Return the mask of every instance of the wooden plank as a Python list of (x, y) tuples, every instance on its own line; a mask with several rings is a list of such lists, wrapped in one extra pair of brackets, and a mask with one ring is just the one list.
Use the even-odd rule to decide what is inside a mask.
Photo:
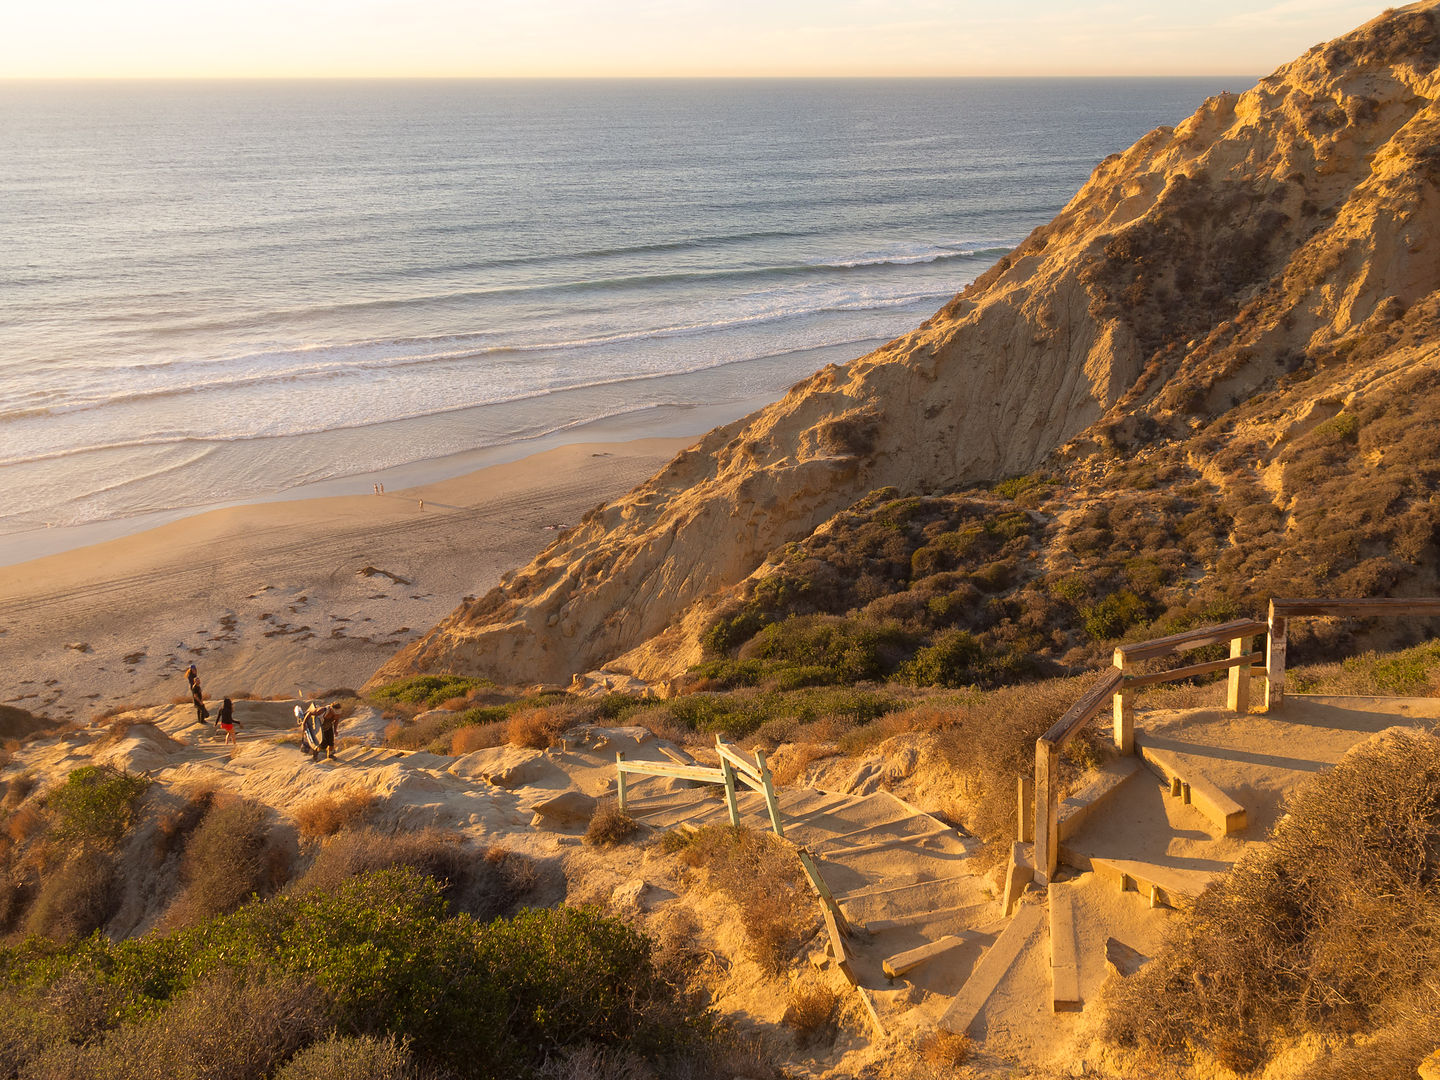
[(616, 752), (617, 770), (617, 801), (618, 809), (621, 814), (626, 814), (628, 810), (627, 805), (627, 799), (626, 780), (624, 768), (624, 752)]
[(870, 887), (851, 892), (837, 898), (837, 902), (844, 904), (852, 901), (875, 897), (882, 897), (926, 888), (974, 881), (974, 874), (966, 873), (938, 878), (931, 878), (900, 885)]
[(994, 918), (994, 902), (957, 905), (920, 912), (894, 918), (866, 922), (863, 927), (867, 933), (873, 935), (892, 930), (908, 928), (936, 921), (955, 919), (963, 917), (967, 922), (983, 918)]
[(763, 752), (756, 749), (755, 756), (762, 783), (761, 790), (764, 796), (768, 815), (770, 819), (773, 831), (777, 837), (784, 840), (784, 829), (773, 781), (773, 776)]
[(893, 979), (898, 978), (929, 960), (942, 955), (967, 943), (968, 938), (964, 936), (947, 935), (935, 941), (885, 958), (882, 962), (882, 969), (887, 978)]
[(843, 934), (836, 916), (837, 912), (827, 905), (822, 903), (821, 910), (833, 954), (838, 966), (852, 984), (857, 982), (846, 948)]
[(740, 821), (736, 795), (735, 772), (722, 755), (721, 771), (724, 781), (726, 806), (731, 827), (739, 829)]
[(1144, 642), (1119, 646), (1116, 654), (1122, 654), (1128, 664), (1191, 650), (1209, 645), (1223, 643), (1238, 637), (1265, 632), (1268, 624), (1247, 618), (1209, 627), (1204, 627)]
[(1345, 599), (1305, 598), (1283, 598), (1271, 600), (1271, 610), (1277, 616), (1284, 618), (1308, 616), (1440, 616), (1440, 598), (1367, 598)]
[[(1248, 713), (1250, 702), (1251, 671), (1248, 666), (1238, 665), (1230, 669), (1227, 688), (1227, 709), (1242, 714)], [(1246, 635), (1231, 640), (1230, 656), (1233, 661), (1246, 655), (1248, 643), (1253, 635)], [(1252, 655), (1261, 656), (1263, 661), (1263, 654), (1257, 653)]]
[(1243, 831), (1247, 824), (1247, 811), (1242, 805), (1192, 765), (1182, 765), (1176, 753), (1144, 744), (1143, 739), (1140, 745), (1141, 757), (1161, 778), (1169, 783), (1173, 794), (1176, 780), (1180, 781), (1182, 795), (1188, 791), (1187, 802), (1195, 806), (1224, 836)]
[(756, 780), (760, 780), (761, 776), (759, 769), (755, 764), (737, 752), (717, 734), (716, 741), (716, 749), (721, 759), (727, 761), (739, 772), (750, 776)]
[(827, 884), (824, 880), (810, 852), (804, 848), (797, 848), (797, 856), (819, 899), (823, 908), (831, 914), (843, 933), (849, 935), (853, 932)]
[(1079, 973), (1078, 944), (1075, 927), (1073, 886), (1052, 884), (1049, 893), (1052, 994), (1052, 1012), (1073, 1011), (1082, 1008)]
[(725, 783), (722, 771), (718, 768), (709, 768), (701, 766), (686, 766), (651, 762), (629, 761), (619, 761), (616, 768), (627, 773), (706, 781), (719, 784)]
[[(955, 833), (953, 829), (947, 826), (919, 833), (890, 837), (882, 840), (832, 849), (825, 852), (826, 857), (831, 859), (877, 851), (913, 842), (917, 843)], [(828, 839), (819, 843), (829, 843)]]
[(1040, 741), (1047, 742), (1059, 747), (1067, 742), (1107, 704), (1117, 689), (1123, 684), (1125, 676), (1119, 669), (1108, 672), (1096, 683), (1042, 736)]
[(1026, 850), (1026, 845), (1019, 842), (1013, 842), (1011, 856), (1008, 863), (1002, 902), (1002, 912), (1005, 917), (1010, 917), (1026, 887), (1035, 880), (1035, 868), (1031, 860), (1031, 853)]
[(1017, 779), (1017, 832), (1016, 839), (1025, 843), (1033, 843), (1035, 827), (1034, 805), (1035, 785), (1034, 777), (1022, 776)]
[[(1127, 756), (1134, 754), (1133, 742), (1135, 725), (1134, 712), (1134, 694), (1127, 690), (1128, 682), (1122, 685), (1113, 697), (1113, 716), (1112, 731), (1114, 744), (1119, 754)], [(1114, 656), (1114, 667), (1124, 674), (1128, 674), (1128, 663), (1121, 649), (1116, 649)]]
[(1267, 643), (1265, 710), (1277, 709), (1283, 705), (1286, 658), (1286, 618), (1275, 613), (1275, 604), (1272, 600), (1270, 622)]
[(883, 1041), (888, 1036), (868, 990), (856, 982), (855, 989), (858, 994), (867, 1017), (876, 1033), (877, 1037)]
[(1152, 891), (1158, 888), (1169, 905), (1178, 908), (1197, 897), (1218, 874), (1208, 871), (1186, 870), (1133, 860), (1091, 857), (1091, 869), (1103, 880), (1110, 882), (1122, 891), (1138, 891), (1145, 895), (1152, 895)]
[(658, 749), (675, 764), (685, 766), (693, 766), (698, 764), (693, 757), (668, 747), (663, 746), (659, 746)]
[(957, 1034), (965, 1034), (991, 995), (1024, 949), (1033, 939), (1044, 923), (1046, 910), (1037, 904), (1027, 904), (1022, 906), (991, 948), (985, 953), (960, 990), (937, 1022), (939, 1027)]
[(1042, 739), (1036, 743), (1035, 848), (1035, 868), (1038, 882), (1043, 885), (1051, 880), (1057, 868), (1059, 840), (1058, 748)]
[(1213, 673), (1232, 668), (1246, 667), (1264, 663), (1266, 654), (1258, 651), (1243, 655), (1174, 669), (1167, 671), (1134, 676), (1125, 676), (1126, 688), (1136, 688)]

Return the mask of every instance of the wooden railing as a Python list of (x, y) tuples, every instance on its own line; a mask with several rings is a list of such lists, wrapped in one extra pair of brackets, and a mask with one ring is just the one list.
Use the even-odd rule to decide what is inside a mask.
[[(1284, 698), (1287, 620), (1300, 616), (1440, 616), (1440, 598), (1400, 599), (1291, 599), (1272, 599), (1268, 621), (1240, 620), (1116, 648), (1113, 666), (1037, 741), (1034, 788), (1034, 823), (1036, 879), (1042, 884), (1049, 882), (1057, 871), (1059, 850), (1059, 810), (1058, 767), (1060, 750), (1104, 710), (1107, 701), (1113, 702), (1113, 737), (1117, 750), (1124, 755), (1134, 754), (1133, 692), (1141, 687), (1229, 670), (1226, 708), (1243, 714), (1250, 708), (1250, 678), (1257, 673), (1265, 677), (1265, 710), (1280, 708)], [(1144, 674), (1132, 673), (1135, 664), (1229, 641), (1230, 658)], [(1266, 649), (1253, 652), (1248, 646), (1259, 633), (1267, 633)]]
[(720, 767), (708, 767), (680, 762), (673, 763), (626, 761), (623, 752), (616, 753), (618, 807), (622, 813), (627, 812), (627, 774), (666, 777), (723, 785), (730, 824), (738, 829), (740, 822), (737, 801), (737, 782), (745, 784), (764, 796), (772, 828), (776, 835), (783, 839), (784, 833), (771, 773), (763, 752), (757, 749), (753, 763), (716, 735), (716, 751), (720, 758)]

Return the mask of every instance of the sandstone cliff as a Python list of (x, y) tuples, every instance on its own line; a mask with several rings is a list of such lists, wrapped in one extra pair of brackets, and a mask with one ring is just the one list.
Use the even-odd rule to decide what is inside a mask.
[[(1180, 440), (1303, 368), (1341, 364), (1363, 381), (1434, 361), (1440, 316), (1437, 181), (1440, 177), (1440, 3), (1433, 0), (1387, 13), (1351, 34), (1310, 51), (1242, 95), (1219, 94), (1175, 129), (1160, 128), (1100, 165), (1067, 207), (917, 330), (850, 364), (822, 369), (765, 410), (713, 432), (628, 496), (595, 512), (485, 597), (464, 606), (377, 671), (376, 682), (414, 671), (480, 672), (506, 682), (559, 681), (605, 663), (650, 679), (682, 672), (700, 657), (698, 638), (720, 591), (746, 579), (776, 546), (802, 538), (874, 488), (929, 494), (1024, 472), (1041, 463)], [(1335, 388), (1328, 380), (1283, 402), (1290, 416), (1308, 416)]]

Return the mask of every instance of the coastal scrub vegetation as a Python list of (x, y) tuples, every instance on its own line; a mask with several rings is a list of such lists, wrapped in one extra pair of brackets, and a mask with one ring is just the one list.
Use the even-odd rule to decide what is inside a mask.
[(449, 908), (437, 882), (411, 868), (376, 871), (346, 882), (337, 891), (276, 896), (188, 929), (115, 943), (97, 936), (61, 948), (34, 940), (0, 953), (0, 1067), (10, 1076), (315, 1076), (325, 1062), (378, 1061), (408, 1077), (417, 1065), (435, 1077), (507, 1078), (533, 1075), (548, 1059), (589, 1048), (623, 1051), (661, 1067), (682, 1057), (695, 1075), (711, 1075), (708, 1063), (721, 1057), (707, 1014), (661, 974), (652, 940), (591, 908), (532, 909), (484, 924)]

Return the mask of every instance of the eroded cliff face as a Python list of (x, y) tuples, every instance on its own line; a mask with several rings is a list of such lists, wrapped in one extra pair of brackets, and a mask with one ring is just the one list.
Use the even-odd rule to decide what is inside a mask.
[(652, 679), (679, 673), (699, 659), (698, 635), (719, 592), (746, 578), (776, 546), (801, 538), (875, 487), (925, 494), (1027, 471), (1058, 452), (1071, 460), (1100, 445), (1130, 447), (1183, 436), (1306, 363), (1387, 366), (1386, 356), (1426, 354), (1440, 318), (1439, 178), (1440, 174), (1440, 2), (1433, 0), (1386, 14), (1347, 36), (1313, 49), (1242, 95), (1216, 95), (1176, 129), (1158, 129), (1101, 165), (1066, 208), (916, 331), (844, 366), (826, 367), (763, 411), (712, 432), (628, 496), (594, 513), (491, 593), (463, 607), (376, 672), (375, 682), (422, 670), (484, 674), (506, 683), (557, 682), (606, 664)]

